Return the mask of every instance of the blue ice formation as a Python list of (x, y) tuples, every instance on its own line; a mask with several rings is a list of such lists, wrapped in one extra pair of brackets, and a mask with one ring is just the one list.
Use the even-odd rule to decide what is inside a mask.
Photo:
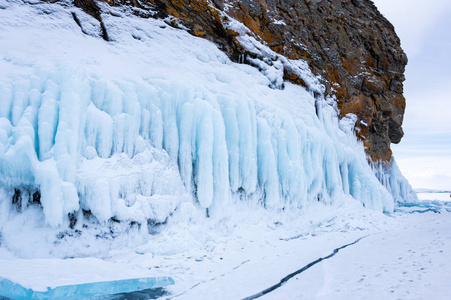
[[(394, 202), (406, 196), (410, 187), (398, 170), (379, 174), (380, 183), (367, 162), (362, 143), (357, 141), (354, 132), (355, 115), (348, 115), (339, 119), (335, 98), (323, 96), (324, 88), (302, 60), (293, 61), (275, 54), (252, 38), (241, 36), (243, 45), (266, 59), (253, 58), (250, 63), (259, 68), (233, 63), (210, 42), (196, 38), (183, 31), (166, 27), (163, 21), (151, 19), (144, 20), (119, 11), (103, 16), (104, 23), (109, 29), (110, 43), (82, 34), (70, 11), (56, 4), (43, 3), (22, 7), (15, 2), (7, 2), (8, 9), (0, 10), (0, 27), (9, 29), (1, 33), (0, 48), (12, 50), (1, 57), (1, 67), (12, 72), (0, 77), (0, 213), (7, 216), (11, 211), (24, 209), (35, 200), (40, 202), (47, 223), (55, 227), (68, 223), (68, 214), (88, 210), (102, 223), (111, 218), (142, 223), (150, 219), (162, 223), (182, 201), (191, 201), (214, 217), (227, 213), (226, 208), (239, 201), (273, 210), (301, 208), (311, 202), (331, 203), (345, 195), (351, 195), (366, 207), (386, 212), (393, 212)], [(281, 69), (285, 66), (293, 70), (309, 85), (308, 89), (283, 82)], [(30, 56), (14, 38), (20, 33), (29, 31)], [(73, 7), (73, 11), (95, 27), (97, 21)], [(138, 41), (130, 33), (141, 36)], [(39, 9), (53, 12), (43, 14)]]
[(442, 211), (447, 212), (451, 212), (451, 202), (447, 202), (436, 200), (421, 200), (423, 201), (409, 202), (402, 202), (397, 204), (399, 205), (395, 208), (395, 212), (414, 213), (425, 213), (430, 212), (439, 213)]
[(120, 293), (125, 293), (144, 290), (161, 288), (174, 284), (174, 280), (169, 277), (153, 277), (149, 278), (144, 278), (110, 281), (71, 285), (64, 286), (60, 286), (53, 288), (49, 288), (44, 292), (31, 289), (27, 289), (21, 285), (4, 278), (0, 278), (0, 296), (6, 297), (12, 299), (18, 300), (45, 299), (84, 299), (112, 295)]
[(380, 162), (376, 163), (372, 162), (371, 166), (376, 176), (383, 186), (390, 192), (394, 199), (395, 203), (410, 202), (417, 202), (418, 198), (415, 192), (411, 187), (407, 180), (403, 176), (396, 163), (394, 157), (392, 157), (391, 161), (387, 163)]
[[(386, 211), (393, 210), (393, 197), (381, 186), (372, 172), (352, 132), (350, 117), (339, 121), (335, 109), (324, 100), (314, 99), (309, 92), (294, 86), (299, 100), (310, 104), (310, 124), (288, 112), (264, 106), (249, 97), (237, 98), (230, 95), (203, 95), (194, 89), (182, 85), (145, 82), (106, 81), (101, 79), (89, 80), (80, 74), (57, 73), (28, 79), (2, 86), (0, 116), (0, 183), (9, 199), (13, 197), (14, 189), (22, 188), (22, 199), (29, 199), (33, 190), (40, 190), (40, 199), (47, 222), (55, 226), (62, 224), (64, 216), (81, 208), (89, 210), (102, 222), (114, 216), (124, 219), (142, 221), (150, 217), (163, 221), (180, 197), (187, 193), (194, 196), (201, 208), (228, 206), (237, 194), (251, 201), (255, 194), (266, 208), (300, 207), (310, 201), (331, 202), (338, 193), (349, 194), (371, 208)], [(316, 116), (314, 102), (321, 108)]]

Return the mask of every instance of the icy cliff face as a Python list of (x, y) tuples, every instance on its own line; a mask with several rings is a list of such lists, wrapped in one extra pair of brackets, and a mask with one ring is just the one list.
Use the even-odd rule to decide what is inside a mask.
[[(379, 161), (389, 162), (391, 158), (390, 143), (399, 143), (403, 135), (402, 127), (405, 104), (403, 93), (404, 70), (407, 63), (407, 57), (401, 47), (399, 39), (392, 24), (381, 15), (371, 0), (248, 0), (149, 0), (145, 2), (120, 0), (98, 0), (113, 5), (132, 6), (136, 14), (143, 16), (147, 10), (146, 6), (151, 6), (161, 15), (174, 17), (190, 30), (191, 34), (208, 39), (216, 43), (235, 61), (248, 61), (249, 54), (247, 47), (237, 38), (237, 32), (228, 26), (229, 20), (237, 20), (249, 28), (249, 34), (266, 45), (272, 50), (291, 59), (304, 59), (314, 74), (322, 76), (327, 95), (335, 95), (341, 116), (351, 113), (357, 115), (356, 133), (363, 143), (368, 154), (374, 162)], [(79, 6), (95, 16), (97, 11), (93, 0), (76, 0)], [(288, 68), (284, 68), (284, 79), (300, 85), (304, 83)]]
[(415, 202), (419, 200), (416, 193), (412, 188), (407, 180), (403, 176), (401, 172), (396, 163), (395, 159), (392, 157), (391, 161), (387, 163), (380, 162), (376, 163), (370, 163), (374, 173), (383, 186), (391, 193), (394, 198), (395, 202)]
[[(240, 24), (230, 24), (243, 31), (242, 39), (250, 51), (266, 52), (268, 59), (253, 61), (259, 68), (231, 62), (213, 43), (192, 36), (182, 30), (171, 28), (163, 20), (138, 18), (125, 9), (103, 6), (102, 23), (69, 3), (53, 4), (38, 1), (31, 5), (16, 1), (0, 0), (0, 114), (0, 231), (5, 228), (11, 216), (29, 210), (42, 210), (46, 223), (52, 226), (72, 226), (84, 216), (94, 217), (100, 223), (110, 220), (150, 225), (164, 223), (174, 210), (180, 209), (184, 203), (191, 203), (211, 217), (227, 217), (228, 208), (239, 202), (262, 206), (273, 211), (301, 208), (312, 202), (332, 203), (347, 193), (367, 207), (386, 212), (393, 211), (394, 199), (402, 198), (410, 187), (399, 171), (390, 175), (390, 192), (378, 181), (367, 161), (363, 146), (354, 135), (355, 115), (349, 114), (339, 121), (336, 100), (323, 95), (324, 88), (301, 60), (289, 60), (275, 53), (245, 34), (245, 27)], [(283, 81), (283, 66), (288, 66), (308, 84), (307, 88)], [(111, 42), (101, 39), (103, 25)]]

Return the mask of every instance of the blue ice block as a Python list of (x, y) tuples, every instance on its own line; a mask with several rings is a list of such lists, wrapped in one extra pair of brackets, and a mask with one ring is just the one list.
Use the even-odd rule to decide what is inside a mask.
[(148, 278), (144, 278), (132, 279), (113, 281), (97, 282), (73, 285), (61, 286), (54, 288), (48, 288), (46, 292), (35, 291), (31, 289), (27, 289), (20, 285), (4, 278), (0, 278), (0, 296), (6, 297), (19, 300), (22, 299), (83, 299), (87, 298), (98, 297), (144, 290), (162, 288), (174, 284), (174, 280), (170, 277), (152, 277)]

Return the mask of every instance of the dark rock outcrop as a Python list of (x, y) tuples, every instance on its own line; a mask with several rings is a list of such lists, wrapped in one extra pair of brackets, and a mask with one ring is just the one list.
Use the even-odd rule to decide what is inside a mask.
[[(101, 29), (101, 34), (102, 38), (106, 41), (109, 41), (109, 38), (101, 16), (101, 11), (100, 9), (94, 0), (74, 0), (73, 2), (75, 6), (80, 8), (85, 12), (93, 17), (97, 20), (99, 21)], [(72, 16), (73, 16), (75, 22), (81, 27), (80, 20), (79, 22), (78, 18), (74, 12), (72, 12)]]
[[(307, 61), (313, 73), (322, 77), (326, 88), (326, 95), (335, 96), (342, 116), (352, 113), (358, 116), (356, 127), (357, 135), (364, 143), (368, 154), (373, 161), (389, 161), (391, 157), (390, 143), (399, 143), (403, 135), (402, 126), (405, 103), (403, 92), (404, 70), (408, 60), (400, 46), (400, 42), (391, 24), (379, 12), (371, 0), (218, 0), (212, 2), (204, 0), (151, 0), (147, 1), (103, 0), (111, 5), (129, 5), (141, 8), (151, 6), (157, 17), (173, 16), (195, 35), (206, 38), (214, 42), (236, 62), (245, 51), (236, 38), (238, 34), (227, 27), (228, 17), (235, 19), (246, 25), (259, 40), (276, 52), (290, 59), (303, 59)], [(303, 81), (286, 69), (284, 79), (294, 83), (304, 85)], [(89, 0), (76, 0), (80, 2)]]

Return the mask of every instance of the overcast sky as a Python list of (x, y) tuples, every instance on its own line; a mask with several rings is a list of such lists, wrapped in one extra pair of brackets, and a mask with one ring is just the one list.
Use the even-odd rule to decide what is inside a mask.
[(451, 0), (373, 0), (380, 11), (395, 27), (397, 33), (401, 40), (401, 44), (409, 59), (405, 75), (404, 89), (407, 105), (403, 128), (405, 133), (404, 137), (399, 145), (392, 146), (396, 160), (402, 172), (414, 188), (444, 189), (451, 190)]

